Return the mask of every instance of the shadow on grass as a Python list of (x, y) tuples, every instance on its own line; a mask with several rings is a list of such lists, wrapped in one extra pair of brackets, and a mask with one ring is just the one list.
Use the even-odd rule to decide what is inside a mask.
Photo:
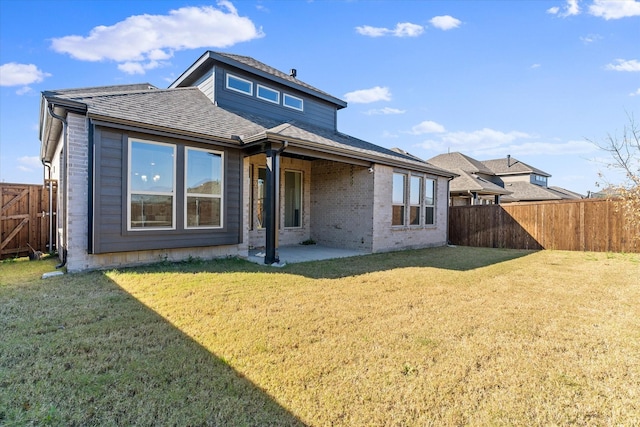
[(448, 247), (444, 247), (373, 254), (348, 258), (293, 264), (286, 267), (287, 272), (311, 278), (336, 278), (359, 275), (374, 272), (405, 268), (433, 268), (460, 271), (468, 271), (515, 259), (529, 255), (535, 251), (527, 250), (509, 250), (482, 248), (460, 247)]
[(43, 280), (38, 278), (15, 285), (6, 282), (0, 289), (0, 322), (3, 332), (0, 351), (0, 425), (123, 425), (304, 426), (303, 422), (280, 405), (253, 383), (122, 289), (102, 273), (96, 273), (69, 275)]
[(177, 263), (165, 262), (130, 269), (142, 273), (151, 272), (155, 273), (164, 272), (197, 272), (201, 271), (210, 272), (261, 272), (294, 274), (315, 279), (333, 279), (401, 268), (434, 268), (458, 271), (468, 271), (496, 264), (526, 256), (536, 252), (532, 250), (522, 250), (483, 248), (456, 246), (443, 247), (391, 252), (325, 260), (293, 263), (280, 268), (257, 264), (241, 259), (233, 258), (205, 261), (196, 259), (189, 262), (181, 262)]

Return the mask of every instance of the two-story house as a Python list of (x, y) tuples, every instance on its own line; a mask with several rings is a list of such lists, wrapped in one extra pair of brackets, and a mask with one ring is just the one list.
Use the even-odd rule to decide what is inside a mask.
[(278, 262), (278, 246), (293, 245), (312, 238), (321, 245), (375, 252), (444, 245), (447, 241), (447, 228), (449, 181), (456, 175), (420, 160), (341, 133), (337, 129), (337, 114), (347, 103), (298, 79), (294, 70), (286, 74), (250, 57), (207, 51), (166, 90), (143, 84), (46, 91), (41, 94), (41, 158), (49, 178), (58, 180), (57, 247), (62, 263), (71, 271), (199, 257), (205, 259), (228, 256), (247, 257), (250, 247), (265, 248), (265, 264)]
[(571, 200), (584, 198), (580, 194), (561, 188), (548, 186), (548, 179), (552, 176), (541, 170), (516, 159), (508, 155), (504, 158), (482, 161), (482, 162), (495, 176), (494, 182), (498, 183), (512, 193), (502, 199), (503, 203), (519, 201)]
[(438, 155), (427, 160), (430, 164), (448, 170), (457, 174), (450, 184), (450, 204), (453, 206), (459, 206), (485, 204), (498, 204), (506, 196), (513, 193), (495, 182), (496, 175), (486, 166), (481, 162), (459, 152), (452, 152)]

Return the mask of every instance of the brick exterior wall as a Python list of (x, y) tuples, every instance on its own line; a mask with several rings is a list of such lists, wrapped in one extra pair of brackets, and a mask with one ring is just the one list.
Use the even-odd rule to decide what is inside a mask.
[[(280, 178), (281, 194), (284, 194), (284, 174), (286, 170), (301, 171), (303, 177), (302, 226), (298, 228), (280, 228), (278, 246), (295, 245), (310, 238), (323, 245), (376, 252), (445, 245), (447, 240), (448, 189), (446, 177), (437, 179), (436, 226), (391, 227), (391, 204), (393, 168), (376, 165), (373, 174), (366, 167), (322, 160), (310, 161), (280, 157)], [(69, 216), (65, 216), (59, 202), (58, 229), (63, 227), (62, 221), (67, 221), (68, 232), (67, 251), (67, 271), (73, 272), (144, 264), (166, 260), (179, 261), (190, 257), (208, 259), (230, 256), (247, 257), (249, 247), (264, 247), (265, 240), (264, 231), (255, 227), (255, 211), (250, 215), (257, 192), (258, 167), (265, 165), (264, 154), (246, 158), (243, 165), (243, 200), (244, 222), (243, 241), (240, 245), (162, 250), (138, 251), (92, 255), (87, 253), (89, 208), (88, 203), (88, 121), (86, 117), (70, 113), (68, 117), (69, 185), (67, 191)], [(59, 168), (55, 173), (60, 181), (60, 190), (64, 189), (63, 155), (57, 153), (53, 164)], [(284, 198), (280, 199), (280, 224), (284, 224)], [(249, 227), (250, 217), (254, 222), (254, 227)]]
[[(448, 189), (448, 179), (438, 177), (436, 185), (436, 202), (435, 225), (427, 226), (392, 226), (392, 179), (395, 169), (380, 165), (375, 165), (375, 171), (374, 210), (374, 232), (372, 252), (383, 252), (407, 249), (440, 246), (447, 244)], [(409, 171), (401, 171), (407, 173)]]
[(366, 167), (321, 160), (312, 162), (311, 203), (311, 237), (319, 244), (329, 246), (368, 251), (372, 251), (373, 225), (373, 212), (374, 174), (369, 173)]
[[(280, 215), (278, 239), (278, 246), (284, 246), (295, 245), (310, 238), (311, 222), (311, 185), (312, 181), (311, 162), (280, 156)], [(298, 228), (284, 228), (285, 213), (284, 186), (284, 178), (286, 170), (302, 172), (302, 190), (303, 194), (302, 205), (302, 226)], [(257, 228), (257, 214), (255, 206), (258, 195), (257, 181), (258, 177), (258, 168), (266, 168), (266, 156), (261, 154), (250, 157), (249, 162), (249, 168), (251, 169), (252, 181), (248, 187), (252, 192), (247, 212), (247, 226), (250, 217), (254, 221), (248, 234), (249, 247), (256, 248), (264, 248), (266, 239), (265, 229)], [(245, 177), (245, 182), (249, 183), (249, 178)], [(245, 194), (247, 201), (249, 194)]]

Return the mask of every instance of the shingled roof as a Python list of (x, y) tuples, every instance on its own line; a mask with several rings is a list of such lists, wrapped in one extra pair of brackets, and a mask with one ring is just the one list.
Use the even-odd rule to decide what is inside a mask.
[(450, 188), (450, 193), (461, 193), (474, 192), (485, 195), (508, 195), (512, 192), (494, 183), (474, 174), (465, 171), (460, 169), (455, 169), (451, 171), (459, 175), (451, 181)]
[(481, 162), (496, 175), (535, 174), (547, 177), (550, 177), (551, 175), (539, 169), (518, 160), (510, 156), (503, 158), (483, 161)]
[(455, 152), (451, 153), (447, 153), (438, 155), (427, 160), (430, 163), (436, 166), (449, 170), (460, 170), (471, 173), (482, 173), (488, 175), (493, 175), (494, 173), (486, 166), (481, 162), (459, 152)]
[(160, 89), (147, 84), (50, 91), (45, 94), (51, 102), (72, 102), (85, 107), (87, 115), (94, 120), (156, 130), (181, 136), (194, 137), (217, 143), (222, 142), (239, 146), (277, 136), (313, 150), (332, 152), (346, 157), (365, 158), (382, 163), (399, 164), (444, 176), (454, 176), (454, 174), (412, 157), (330, 129), (294, 122), (284, 122), (247, 113), (223, 108), (216, 105), (196, 87)]
[(505, 183), (505, 188), (513, 193), (502, 200), (506, 202), (513, 201), (534, 201), (555, 200), (559, 200), (571, 198), (564, 195), (549, 188), (522, 181), (517, 181), (515, 182)]

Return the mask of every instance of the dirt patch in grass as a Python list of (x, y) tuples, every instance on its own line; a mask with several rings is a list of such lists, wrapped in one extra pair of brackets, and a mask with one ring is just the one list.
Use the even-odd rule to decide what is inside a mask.
[(277, 270), (236, 260), (171, 264), (2, 285), (0, 297), (0, 320), (9, 332), (2, 341), (0, 423), (44, 422), (50, 419), (68, 424), (116, 424), (267, 425), (567, 425), (634, 425), (640, 415), (640, 255), (551, 251), (529, 252), (458, 247), (412, 251), (292, 265)]

